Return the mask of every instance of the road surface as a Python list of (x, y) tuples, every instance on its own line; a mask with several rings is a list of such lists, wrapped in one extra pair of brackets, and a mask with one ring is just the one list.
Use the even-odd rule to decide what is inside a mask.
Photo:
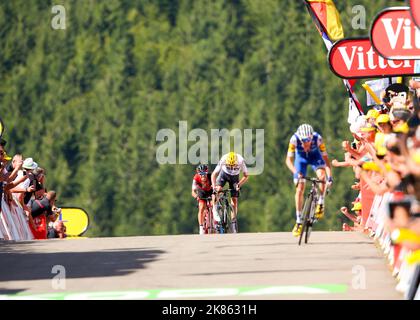
[(45, 298), (52, 299), (118, 299), (265, 299), (403, 299), (402, 295), (395, 290), (396, 283), (381, 252), (367, 236), (354, 232), (312, 232), (310, 244), (299, 247), (290, 233), (249, 233), (203, 236), (193, 235), (101, 238), (70, 240), (58, 240), (17, 242), (0, 242), (0, 299), (20, 298), (33, 299)]

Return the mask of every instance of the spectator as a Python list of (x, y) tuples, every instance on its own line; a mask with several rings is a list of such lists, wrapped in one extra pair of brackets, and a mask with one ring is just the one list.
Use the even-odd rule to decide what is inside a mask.
[[(29, 201), (28, 205), (31, 209), (31, 216), (35, 224), (31, 226), (33, 230), (32, 230), (36, 239), (47, 239), (47, 227), (49, 218), (54, 215), (53, 208), (55, 203), (56, 195), (55, 191), (50, 191), (46, 193), (43, 185), (38, 184), (35, 193), (35, 197)], [(53, 216), (51, 220), (56, 220)]]
[(20, 186), (25, 189), (24, 199), (23, 200), (24, 204), (27, 204), (34, 194), (33, 188), (31, 189), (27, 189), (31, 186), (36, 187), (37, 183), (36, 177), (35, 176), (33, 172), (37, 167), (38, 169), (38, 163), (34, 162), (32, 158), (26, 158), (22, 166), (23, 170), (22, 174), (28, 178), (23, 182), (24, 183)]
[(62, 239), (66, 237), (66, 228), (63, 222), (64, 221), (57, 220), (53, 222), (51, 222), (49, 223), (48, 232), (48, 237), (49, 239), (58, 238)]
[(379, 111), (374, 108), (368, 111), (365, 117), (366, 120), (368, 124), (369, 124), (373, 127), (375, 127), (376, 123), (376, 120), (380, 114)]

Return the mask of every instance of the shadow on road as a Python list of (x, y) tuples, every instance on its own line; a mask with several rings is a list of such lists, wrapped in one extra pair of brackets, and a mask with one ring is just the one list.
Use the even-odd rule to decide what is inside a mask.
[(17, 294), (26, 290), (27, 289), (8, 289), (0, 288), (0, 295), (6, 295)]
[(132, 249), (110, 250), (86, 252), (35, 252), (16, 250), (4, 246), (0, 248), (0, 281), (12, 281), (54, 279), (58, 272), (52, 273), (53, 266), (60, 265), (65, 268), (65, 276), (67, 279), (76, 278), (105, 277), (126, 275), (140, 269), (146, 268), (147, 264), (157, 260), (158, 256), (166, 252), (161, 250), (140, 249), (142, 248)]
[[(237, 244), (230, 245), (230, 244), (215, 246), (216, 249), (235, 247), (256, 247), (263, 246), (261, 247), (274, 246), (294, 246), (299, 247), (297, 243), (283, 242), (278, 242), (277, 243), (273, 243), (251, 244), (241, 244), (237, 245)], [(305, 246), (310, 245), (326, 245), (330, 246), (339, 245), (355, 245), (366, 244), (370, 245), (373, 243), (370, 241), (348, 241), (338, 242), (340, 241), (332, 242), (316, 242), (316, 240), (308, 244), (305, 244)]]
[(210, 273), (212, 272), (206, 273), (194, 273), (184, 274), (187, 276), (213, 276), (218, 275), (216, 276), (227, 275), (249, 274), (258, 274), (279, 273), (295, 273), (316, 272), (322, 272), (327, 271), (330, 269), (320, 268), (312, 268), (310, 269), (298, 269), (276, 270), (265, 270), (243, 271), (221, 272)]

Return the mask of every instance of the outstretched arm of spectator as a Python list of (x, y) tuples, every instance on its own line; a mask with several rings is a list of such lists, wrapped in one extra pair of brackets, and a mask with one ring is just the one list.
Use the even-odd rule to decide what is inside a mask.
[(382, 195), (391, 190), (390, 189), (384, 182), (378, 183), (376, 182), (371, 178), (369, 173), (363, 170), (362, 170), (360, 174), (361, 178), (366, 182), (372, 191), (373, 192), (378, 195)]
[(359, 161), (352, 159), (350, 154), (351, 153), (347, 152), (345, 154), (345, 160), (340, 162), (340, 161), (335, 160), (337, 159), (332, 160), (332, 165), (335, 167), (344, 167), (357, 166), (359, 165)]
[(420, 82), (416, 81), (411, 79), (409, 82), (409, 86), (413, 89), (420, 89)]
[(346, 149), (346, 151), (350, 153), (350, 155), (356, 159), (359, 159), (363, 157), (366, 153), (365, 147), (363, 146), (362, 145), (358, 151), (357, 149), (357, 151), (351, 148)]
[(340, 210), (343, 214), (353, 222), (356, 223), (358, 223), (357, 218), (348, 212), (348, 211), (347, 207), (342, 207)]
[(346, 161), (339, 161), (335, 159), (333, 159), (331, 163), (333, 165), (331, 166), (338, 167), (348, 167), (352, 166), (351, 164)]
[(12, 187), (14, 188), (10, 189), (10, 192), (15, 193), (22, 193), (27, 192), (31, 192), (33, 191), (29, 191), (23, 187), (19, 186), (21, 183), (28, 179), (27, 176), (23, 176), (13, 181), (13, 185), (16, 185), (16, 187)]
[(17, 181), (13, 181), (13, 182), (8, 183), (4, 186), (4, 190), (7, 191), (15, 193), (33, 192), (35, 191), (35, 187), (34, 186), (30, 186), (26, 189), (22, 188), (15, 188), (22, 182)]
[(8, 177), (7, 182), (12, 182), (16, 178), (19, 171), (22, 167), (23, 163), (22, 155), (21, 155), (18, 154), (13, 157), (13, 170)]

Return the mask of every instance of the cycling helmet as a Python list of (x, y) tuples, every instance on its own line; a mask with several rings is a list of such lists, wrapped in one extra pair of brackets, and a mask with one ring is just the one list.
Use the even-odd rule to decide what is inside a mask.
[(237, 165), (237, 156), (235, 152), (229, 152), (229, 153), (226, 159), (226, 165), (232, 166)]
[(306, 142), (311, 140), (313, 135), (313, 133), (314, 131), (312, 126), (308, 124), (303, 124), (299, 126), (297, 130), (297, 135), (302, 142)]
[(201, 164), (197, 166), (196, 171), (198, 173), (207, 173), (208, 171), (208, 166), (205, 164)]

